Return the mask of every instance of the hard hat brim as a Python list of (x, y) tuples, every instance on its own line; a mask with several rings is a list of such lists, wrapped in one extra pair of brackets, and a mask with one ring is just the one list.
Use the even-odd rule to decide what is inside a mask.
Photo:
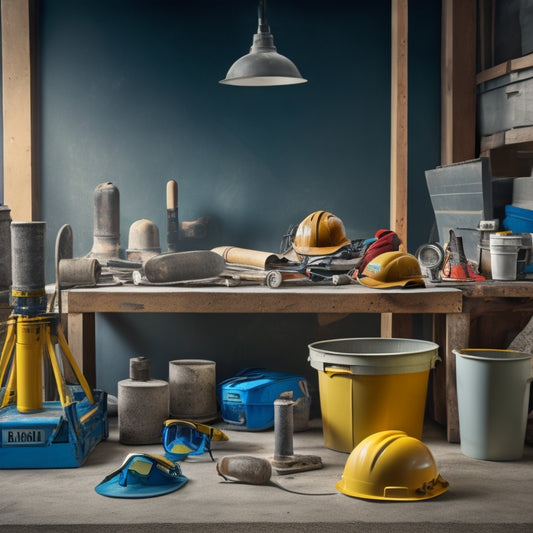
[(369, 276), (364, 275), (357, 277), (357, 281), (362, 284), (368, 287), (381, 289), (401, 287), (402, 288), (408, 288), (425, 287), (425, 281), (421, 278), (412, 278), (404, 280), (395, 281), (391, 282), (383, 282), (375, 279)]
[(339, 245), (328, 247), (301, 247), (293, 246), (294, 250), (301, 255), (318, 256), (325, 255), (329, 255), (335, 253), (352, 242), (348, 238), (347, 240)]
[(348, 496), (369, 500), (392, 501), (417, 501), (430, 499), (436, 497), (450, 489), (448, 484), (440, 484), (439, 487), (428, 493), (414, 496), (398, 497), (388, 496), (384, 496), (369, 494), (347, 489), (344, 485), (344, 483), (342, 479), (335, 484), (336, 489)]

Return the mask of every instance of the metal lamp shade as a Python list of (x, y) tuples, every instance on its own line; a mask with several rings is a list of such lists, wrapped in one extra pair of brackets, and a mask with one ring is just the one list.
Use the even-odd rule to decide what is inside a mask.
[(277, 52), (266, 19), (264, 1), (260, 5), (261, 12), (258, 31), (253, 38), (253, 43), (249, 53), (236, 61), (230, 68), (225, 79), (220, 80), (220, 84), (244, 86), (269, 86), (305, 83), (307, 80), (302, 77), (298, 69), (291, 60)]

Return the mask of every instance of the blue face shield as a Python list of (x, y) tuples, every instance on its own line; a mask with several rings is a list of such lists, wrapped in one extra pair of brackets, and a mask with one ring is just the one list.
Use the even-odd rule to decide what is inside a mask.
[(181, 460), (190, 455), (200, 455), (207, 452), (214, 461), (211, 451), (211, 441), (224, 441), (228, 440), (228, 436), (220, 430), (211, 426), (206, 425), (183, 420), (176, 420), (172, 419), (166, 421), (163, 431), (163, 445), (166, 452), (166, 456), (174, 461)]
[(128, 455), (120, 467), (105, 477), (103, 481), (95, 487), (96, 492), (104, 496), (120, 498), (143, 498), (157, 496), (175, 491), (182, 487), (189, 480), (182, 473), (179, 465), (161, 456), (142, 453), (133, 453)]

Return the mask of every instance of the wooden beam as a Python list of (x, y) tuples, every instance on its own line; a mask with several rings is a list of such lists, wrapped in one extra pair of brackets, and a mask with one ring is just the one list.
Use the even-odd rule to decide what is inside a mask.
[(408, 179), (407, 175), (408, 165), (408, 29), (408, 0), (392, 0), (391, 9), (391, 145), (390, 198), (390, 228), (397, 233), (402, 242), (401, 249), (407, 251), (407, 201)]
[(382, 338), (411, 338), (413, 331), (413, 315), (409, 314), (404, 314), (382, 313), (381, 316), (381, 328), (380, 333)]
[(476, 158), (476, 0), (442, 0), (442, 71), (441, 150), (441, 164), (444, 165)]
[(34, 100), (36, 93), (34, 89), (34, 68), (35, 60), (32, 47), (32, 11), (36, 4), (35, 0), (1, 0), (2, 66), (3, 100), (4, 164), (4, 203), (10, 207), (12, 220), (27, 221), (39, 220), (39, 184), (37, 168), (36, 119)]

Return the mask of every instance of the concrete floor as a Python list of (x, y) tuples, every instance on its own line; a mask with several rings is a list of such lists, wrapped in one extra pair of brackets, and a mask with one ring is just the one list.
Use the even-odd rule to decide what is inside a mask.
[[(421, 531), (533, 531), (533, 447), (525, 446), (523, 459), (515, 462), (494, 462), (475, 460), (462, 455), (459, 444), (449, 444), (442, 427), (426, 422), (423, 439), (435, 457), (440, 473), (450, 484), (449, 491), (433, 499), (417, 502), (376, 502), (351, 498), (337, 491), (334, 486), (341, 477), (348, 454), (324, 448), (321, 421), (311, 420), (309, 431), (294, 434), (294, 454), (320, 455), (324, 465), (323, 469), (288, 475), (273, 475), (272, 480), (297, 494), (270, 485), (258, 486), (224, 481), (218, 474), (208, 455), (186, 459), (181, 468), (190, 481), (178, 491), (155, 498), (131, 500), (107, 498), (96, 493), (94, 487), (109, 473), (120, 465), (127, 454), (136, 451), (162, 454), (161, 445), (127, 446), (118, 443), (117, 417), (110, 419), (110, 436), (92, 451), (82, 467), (74, 469), (5, 470), (0, 473), (0, 532), (70, 532), (211, 531), (289, 531), (293, 532), (382, 531), (406, 532)], [(230, 441), (213, 443), (214, 456), (244, 454), (265, 457), (271, 456), (274, 449), (274, 432), (227, 431)]]

